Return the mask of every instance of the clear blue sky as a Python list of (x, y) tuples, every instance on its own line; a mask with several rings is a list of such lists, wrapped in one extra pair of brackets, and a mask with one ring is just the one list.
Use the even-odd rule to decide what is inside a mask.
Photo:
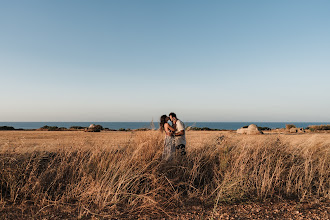
[(0, 121), (150, 121), (153, 117), (156, 122), (160, 115), (175, 111), (183, 121), (330, 121), (330, 1), (325, 0), (313, 1), (296, 0), (270, 1), (245, 1), (194, 1), (190, 0), (156, 1), (134, 0), (92, 1), (78, 0), (30, 1), (0, 0)]

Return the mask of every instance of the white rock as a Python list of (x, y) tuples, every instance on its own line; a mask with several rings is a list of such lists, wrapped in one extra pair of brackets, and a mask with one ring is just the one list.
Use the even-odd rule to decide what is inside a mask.
[(263, 132), (259, 130), (257, 126), (253, 124), (252, 124), (247, 127), (249, 128), (241, 128), (237, 130), (237, 133), (242, 134), (254, 135), (257, 134), (263, 134)]

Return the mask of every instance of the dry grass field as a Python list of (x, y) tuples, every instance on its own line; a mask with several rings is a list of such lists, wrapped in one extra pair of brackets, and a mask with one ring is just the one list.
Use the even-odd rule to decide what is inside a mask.
[(0, 131), (0, 213), (1, 219), (89, 219), (130, 218), (233, 219), (253, 219), (292, 218), (329, 219), (330, 181), (330, 133), (283, 134), (267, 133), (263, 135), (241, 135), (228, 131), (188, 131), (186, 135), (187, 141), (187, 156), (178, 156), (171, 162), (162, 161), (163, 136), (159, 131), (85, 133), (80, 131)]

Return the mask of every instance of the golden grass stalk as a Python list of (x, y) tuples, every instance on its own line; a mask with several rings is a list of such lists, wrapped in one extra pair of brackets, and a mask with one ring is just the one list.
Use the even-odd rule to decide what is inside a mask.
[(219, 202), (256, 201), (263, 201), (267, 199), (293, 199), (302, 201), (311, 200), (329, 200), (330, 190), (329, 178), (330, 174), (329, 147), (327, 143), (312, 142), (302, 145), (291, 146), (278, 137), (271, 136), (255, 141), (239, 139), (235, 136), (225, 135), (213, 140), (206, 141), (197, 146), (191, 143), (187, 147), (187, 156), (178, 156), (172, 161), (168, 162), (162, 161), (161, 156), (163, 148), (163, 137), (158, 131), (138, 132), (137, 134), (124, 145), (111, 148), (104, 148), (100, 146), (94, 146), (92, 142), (88, 146), (67, 149), (62, 148), (54, 152), (46, 152), (38, 151), (25, 153), (4, 151), (0, 154), (1, 159), (0, 176), (1, 203), (3, 207), (7, 205), (16, 205), (24, 208), (26, 204), (31, 204), (35, 207), (39, 207), (35, 214), (47, 211), (47, 209), (65, 208), (66, 212), (76, 213), (80, 217), (91, 215), (97, 215), (105, 217), (121, 217), (148, 213), (149, 216), (170, 216), (179, 207), (188, 207), (192, 205), (202, 205), (206, 207), (217, 207)]

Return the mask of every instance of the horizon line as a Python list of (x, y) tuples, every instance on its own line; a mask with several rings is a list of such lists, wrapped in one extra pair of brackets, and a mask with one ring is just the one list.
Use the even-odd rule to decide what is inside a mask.
[[(53, 123), (143, 123), (160, 122), (158, 121), (0, 121), (0, 123), (48, 123), (46, 122)], [(330, 121), (185, 121), (183, 122), (194, 123), (206, 123), (204, 122), (211, 123), (238, 123), (257, 122), (278, 123), (292, 123), (296, 122), (305, 123), (330, 123)]]

